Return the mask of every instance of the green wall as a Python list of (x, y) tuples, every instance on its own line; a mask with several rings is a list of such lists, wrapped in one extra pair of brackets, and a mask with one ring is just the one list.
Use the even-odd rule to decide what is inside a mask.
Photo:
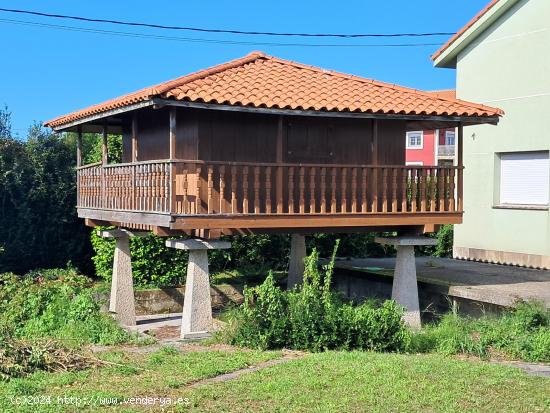
[(455, 246), (550, 256), (550, 216), (548, 210), (514, 210), (493, 208), (495, 191), (498, 191), (498, 164), (495, 159), (498, 152), (517, 151), (550, 150), (550, 0), (522, 0), (509, 10), (483, 34), (459, 54), (457, 64), (457, 97), (501, 108), (506, 112), (497, 127), (488, 125), (465, 127), (464, 132), (464, 209), (464, 223), (455, 227)]

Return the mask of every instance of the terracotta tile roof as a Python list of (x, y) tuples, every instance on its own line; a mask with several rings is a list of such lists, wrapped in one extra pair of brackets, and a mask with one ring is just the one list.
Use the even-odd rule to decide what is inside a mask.
[(46, 122), (45, 126), (58, 127), (92, 115), (157, 98), (172, 99), (182, 101), (261, 108), (390, 114), (453, 116), (470, 117), (492, 117), (502, 114), (501, 110), (479, 104), (451, 99), (425, 92), (373, 80), (326, 70), (270, 56), (260, 52), (253, 52), (245, 57), (128, 94)]
[(456, 99), (456, 90), (454, 89), (444, 89), (440, 90), (433, 90), (428, 92), (438, 97), (440, 97), (446, 99), (452, 99), (450, 100)]
[(438, 57), (459, 38), (471, 27), (480, 19), (492, 8), (501, 0), (492, 0), (479, 12), (463, 27), (454, 35), (439, 49), (431, 56), (431, 59), (434, 60)]

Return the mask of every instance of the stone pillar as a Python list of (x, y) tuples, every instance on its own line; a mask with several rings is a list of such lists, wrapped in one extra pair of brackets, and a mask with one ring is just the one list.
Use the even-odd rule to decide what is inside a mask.
[(115, 239), (115, 248), (113, 264), (113, 270), (110, 297), (109, 311), (115, 315), (115, 319), (123, 326), (136, 326), (133, 281), (129, 238), (132, 236), (144, 236), (146, 233), (136, 233), (121, 229), (114, 230), (108, 230), (98, 231), (98, 235), (102, 237)]
[(399, 304), (406, 308), (403, 317), (404, 322), (413, 329), (421, 329), (421, 324), (415, 258), (414, 246), (429, 245), (435, 245), (437, 240), (430, 238), (419, 236), (403, 236), (401, 237), (383, 238), (377, 237), (374, 241), (386, 245), (392, 245), (396, 247), (397, 251), (392, 290), (392, 298)]
[(305, 267), (304, 260), (306, 257), (306, 249), (305, 236), (298, 234), (291, 234), (291, 243), (287, 284), (287, 291), (303, 283), (303, 276)]
[(193, 339), (210, 337), (212, 329), (212, 308), (210, 290), (208, 260), (207, 251), (217, 249), (227, 249), (231, 247), (230, 242), (215, 240), (217, 241), (207, 241), (196, 239), (189, 239), (185, 240), (166, 240), (167, 247), (185, 250), (189, 250), (189, 256), (183, 308), (181, 332), (181, 338), (188, 339)]

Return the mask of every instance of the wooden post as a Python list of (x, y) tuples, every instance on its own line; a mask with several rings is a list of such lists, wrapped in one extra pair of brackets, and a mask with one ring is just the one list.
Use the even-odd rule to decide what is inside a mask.
[(379, 165), (378, 152), (378, 123), (377, 119), (372, 119), (372, 163), (375, 167), (372, 172), (373, 182), (372, 188), (373, 192), (372, 203), (372, 212), (378, 212), (378, 193), (379, 189), (378, 176), (378, 170), (377, 166)]
[[(283, 168), (279, 165), (276, 170), (276, 191), (277, 213), (279, 214), (283, 213)], [(276, 144), (276, 163), (280, 164), (283, 163), (283, 116), (279, 116), (278, 119), (277, 133)]]
[(135, 163), (138, 159), (138, 153), (137, 134), (137, 127), (138, 129), (137, 121), (137, 117), (135, 113), (134, 113), (132, 118), (131, 135), (131, 161)]
[(463, 127), (462, 123), (459, 123), (458, 128), (457, 156), (458, 170), (458, 184), (457, 182), (458, 187), (457, 192), (458, 192), (457, 196), (458, 200), (458, 211), (463, 213)]
[(83, 166), (82, 165), (82, 127), (79, 125), (77, 128), (77, 153), (76, 151), (77, 157), (77, 167)]
[(105, 121), (103, 125), (102, 132), (102, 162), (104, 165), (108, 163), (108, 133), (107, 122)]
[(175, 212), (176, 210), (177, 199), (176, 188), (176, 181), (177, 177), (176, 168), (176, 164), (173, 162), (176, 157), (176, 129), (177, 125), (176, 120), (176, 108), (171, 106), (169, 116), (169, 146), (170, 168), (169, 190), (170, 196), (170, 212)]

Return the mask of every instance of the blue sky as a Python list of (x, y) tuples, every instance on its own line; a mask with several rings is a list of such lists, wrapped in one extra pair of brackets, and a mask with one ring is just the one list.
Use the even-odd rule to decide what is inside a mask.
[[(2, 56), (0, 83), (0, 105), (7, 104), (11, 112), (15, 132), (22, 136), (33, 120), (42, 121), (147, 86), (244, 55), (253, 50), (261, 50), (273, 55), (334, 70), (427, 90), (454, 87), (455, 70), (433, 68), (429, 56), (439, 47), (429, 46), (409, 48), (349, 47), (322, 48), (263, 45), (240, 45), (174, 41), (96, 34), (1, 22)], [(0, 1), (0, 7), (34, 10), (52, 13), (163, 24), (244, 30), (290, 32), (385, 33), (408, 32), (455, 32), (486, 4), (488, 0), (442, 0), (330, 1), (221, 1), (163, 0), (149, 1), (127, 0), (106, 1), (30, 0)], [(14, 19), (22, 21), (192, 38), (268, 42), (369, 44), (395, 42), (445, 42), (447, 37), (416, 39), (379, 40), (365, 39), (352, 41), (348, 40), (253, 37), (164, 31), (65, 21), (0, 12), (0, 19)]]

